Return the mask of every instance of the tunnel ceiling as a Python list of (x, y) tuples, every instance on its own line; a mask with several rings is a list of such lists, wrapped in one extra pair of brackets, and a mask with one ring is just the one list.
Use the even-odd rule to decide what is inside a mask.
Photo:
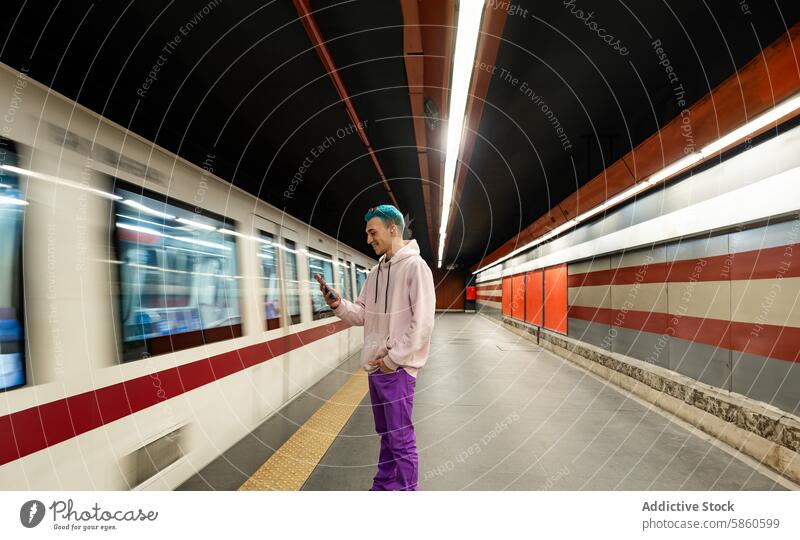
[[(215, 174), (373, 257), (363, 233), (363, 209), (388, 200), (387, 192), (357, 135), (290, 0), (261, 4), (229, 1), (213, 2), (7, 2), (0, 60), (110, 119), (198, 165), (212, 161)], [(691, 105), (769, 45), (798, 20), (800, 4), (794, 0), (741, 3), (733, 0), (627, 2), (554, 0), (518, 2), (508, 14), (473, 154), (444, 261), (467, 266), (489, 253), (680, 113), (679, 98)], [(386, 175), (426, 259), (435, 260), (426, 230), (440, 226), (426, 221), (403, 56), (403, 16), (399, 2), (313, 0), (314, 15)], [(660, 39), (674, 73), (671, 81), (652, 44)], [(162, 64), (152, 85), (144, 86), (160, 55)], [(610, 45), (595, 30), (601, 26), (614, 39)], [(208, 15), (196, 15), (207, 5)]]
[[(800, 1), (750, 2), (719, 0), (655, 0), (643, 2), (596, 0), (551, 0), (520, 2), (526, 11), (509, 12), (482, 116), (478, 136), (461, 198), (460, 216), (455, 220), (446, 258), (469, 266), (497, 248), (667, 123), (750, 60), (799, 20)], [(660, 40), (667, 61), (658, 58), (653, 42)], [(604, 28), (609, 44), (593, 29)], [(673, 70), (672, 81), (666, 69), (666, 61)], [(557, 120), (564, 134), (556, 131)]]
[[(214, 2), (27, 2), (17, 5), (18, 18), (7, 17), (2, 21), (7, 39), (0, 55), (1, 61), (18, 69), (26, 68), (33, 78), (200, 166), (211, 155), (215, 174), (373, 257), (375, 252), (365, 242), (363, 215), (367, 207), (388, 201), (387, 192), (356, 133), (290, 0), (259, 3), (226, 1)], [(412, 219), (411, 230), (427, 229), (421, 191), (416, 183), (419, 176), (403, 58), (403, 19), (399, 3), (387, 2), (378, 10), (369, 2), (314, 1), (315, 16), (386, 175), (404, 212)], [(142, 87), (161, 54), (163, 59), (155, 80), (146, 91)], [(432, 252), (425, 234), (415, 234), (425, 254)], [(213, 6), (208, 15), (195, 18), (205, 5)], [(173, 47), (169, 44), (177, 34), (182, 40)]]

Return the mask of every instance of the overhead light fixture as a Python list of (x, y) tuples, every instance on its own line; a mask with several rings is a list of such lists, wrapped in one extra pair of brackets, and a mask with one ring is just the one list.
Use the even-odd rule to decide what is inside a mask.
[(447, 134), (443, 194), (439, 235), (439, 267), (441, 267), (444, 245), (453, 197), (455, 175), (462, 139), (467, 101), (470, 85), (484, 4), (484, 0), (460, 0), (459, 6), (455, 48), (452, 73), (447, 126)]
[(482, 272), (542, 243), (571, 227), (589, 219), (606, 210), (630, 199), (639, 193), (665, 180), (728, 147), (748, 137), (757, 131), (800, 109), (800, 92), (726, 135), (705, 146), (701, 150), (687, 155), (658, 171), (646, 179), (607, 200), (603, 203), (583, 213), (578, 216), (497, 260), (473, 272), (475, 274)]
[(694, 165), (704, 157), (701, 153), (693, 152), (665, 167), (648, 177), (646, 183), (651, 186), (671, 177), (677, 173)]
[(785, 101), (753, 119), (737, 129), (704, 147), (701, 151), (702, 157), (708, 157), (738, 141), (745, 138), (759, 130), (777, 121), (800, 108), (800, 92)]

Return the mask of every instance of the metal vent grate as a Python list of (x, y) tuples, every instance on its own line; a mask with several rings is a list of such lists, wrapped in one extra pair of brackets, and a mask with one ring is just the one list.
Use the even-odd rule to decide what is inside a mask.
[(125, 457), (120, 463), (126, 481), (130, 488), (136, 487), (159, 473), (184, 456), (185, 438), (187, 425), (185, 425), (147, 444)]

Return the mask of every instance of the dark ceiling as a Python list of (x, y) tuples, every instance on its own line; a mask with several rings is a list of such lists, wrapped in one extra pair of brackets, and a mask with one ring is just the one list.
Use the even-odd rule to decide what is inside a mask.
[[(461, 196), (461, 219), (454, 220), (447, 260), (459, 259), (468, 266), (498, 247), (679, 114), (678, 98), (693, 104), (755, 56), (799, 20), (800, 4), (797, 0), (749, 2), (749, 15), (738, 0), (651, 0), (635, 2), (616, 0), (550, 0), (520, 2), (528, 11), (508, 16), (496, 64), (497, 68), (488, 92), (468, 178)], [(604, 41), (587, 24), (595, 21), (629, 51), (625, 56)], [(678, 80), (671, 82), (651, 43), (659, 39)], [(551, 118), (559, 120), (568, 142), (558, 136)], [(578, 20), (576, 9), (581, 9), (588, 20)], [(503, 77), (502, 68), (517, 82)], [(674, 89), (681, 84), (686, 96)], [(525, 94), (526, 87), (536, 94)]]
[[(337, 135), (350, 121), (290, 0), (260, 3), (221, 1), (166, 55), (162, 48), (210, 2), (68, 1), (6, 2), (1, 60), (116, 122), (199, 165), (213, 154), (214, 173), (373, 257), (363, 233), (363, 210), (389, 199), (357, 135)], [(517, 1), (523, 11), (508, 15), (472, 158), (445, 259), (465, 267), (489, 253), (681, 112), (676, 91), (650, 44), (660, 38), (690, 106), (799, 20), (800, 2), (793, 0), (739, 2), (734, 0), (650, 0), (644, 3), (601, 0)], [(428, 238), (426, 221), (403, 59), (403, 18), (398, 0), (312, 0), (315, 16), (391, 186), (428, 261), (435, 260)], [(572, 12), (580, 8), (626, 48), (628, 55), (615, 50)], [(148, 91), (137, 93), (161, 53), (166, 60)], [(291, 198), (284, 194), (306, 159), (313, 160)], [(310, 152), (330, 137), (336, 142), (316, 158)], [(551, 120), (557, 118), (566, 135), (560, 139)], [(503, 78), (502, 68), (517, 82)]]

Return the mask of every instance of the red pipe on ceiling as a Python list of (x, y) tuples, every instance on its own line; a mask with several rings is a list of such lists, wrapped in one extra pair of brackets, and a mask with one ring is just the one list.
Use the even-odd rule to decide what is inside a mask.
[(358, 114), (330, 53), (327, 47), (323, 36), (314, 18), (308, 0), (292, 0), (308, 35), (321, 60), (326, 71), (339, 95), (348, 115), (368, 153), (394, 205), (399, 208), (399, 205), (381, 167)]

